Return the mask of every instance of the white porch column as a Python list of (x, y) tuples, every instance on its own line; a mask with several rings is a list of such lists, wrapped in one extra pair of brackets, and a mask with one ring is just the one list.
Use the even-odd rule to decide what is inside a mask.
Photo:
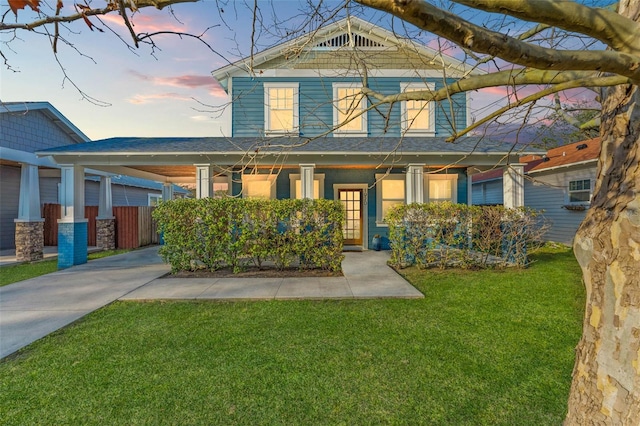
[(406, 181), (406, 204), (417, 203), (424, 203), (424, 170), (425, 164), (410, 164), (407, 166)]
[(62, 269), (87, 262), (88, 228), (88, 220), (84, 218), (85, 191), (84, 168), (78, 165), (61, 165), (61, 217), (58, 221), (58, 268)]
[(518, 163), (515, 163), (505, 166), (503, 173), (503, 203), (505, 208), (516, 208), (524, 206), (524, 164)]
[(301, 199), (314, 199), (314, 172), (315, 164), (300, 164), (301, 191)]
[(165, 182), (164, 184), (163, 182), (162, 195), (162, 200), (164, 201), (168, 201), (172, 200), (174, 196), (173, 185), (172, 183)]
[(84, 220), (84, 168), (76, 165), (63, 165), (61, 168), (61, 221), (66, 222), (71, 222)]
[(21, 164), (21, 174), (19, 200), (19, 205), (18, 220), (25, 221), (35, 221), (42, 220), (40, 205), (39, 180), (38, 166), (29, 164)]
[(44, 220), (41, 214), (40, 205), (39, 182), (39, 175), (38, 166), (26, 163), (22, 163), (21, 168), (21, 174), (19, 198), (18, 218), (14, 219), (15, 225), (15, 237), (16, 259), (19, 261), (34, 261), (43, 259), (44, 239)]
[(112, 180), (110, 176), (101, 176), (100, 182), (99, 193), (99, 206), (98, 215), (97, 219), (113, 219), (112, 189), (111, 186)]
[(213, 195), (213, 172), (212, 168), (210, 164), (196, 164), (196, 197), (197, 199), (212, 197)]

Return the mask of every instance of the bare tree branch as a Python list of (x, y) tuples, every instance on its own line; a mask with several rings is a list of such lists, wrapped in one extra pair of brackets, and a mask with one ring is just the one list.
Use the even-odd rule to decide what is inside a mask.
[[(392, 14), (423, 29), (448, 39), (465, 48), (497, 57), (514, 64), (540, 69), (564, 71), (569, 70), (588, 70), (612, 73), (628, 77), (636, 83), (640, 82), (640, 47), (636, 44), (636, 49), (626, 48), (634, 54), (615, 51), (592, 50), (588, 51), (574, 50), (562, 50), (546, 48), (522, 41), (513, 37), (481, 27), (421, 0), (356, 0), (357, 2)], [(631, 34), (640, 33), (640, 26), (632, 20), (619, 16), (612, 25), (627, 25)], [(474, 0), (467, 0), (467, 4), (473, 4)], [(545, 3), (549, 0), (541, 0), (540, 3)], [(524, 0), (513, 0), (520, 3)]]

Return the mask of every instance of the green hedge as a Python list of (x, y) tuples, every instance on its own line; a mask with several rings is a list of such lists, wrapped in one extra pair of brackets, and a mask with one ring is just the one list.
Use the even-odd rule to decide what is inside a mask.
[(342, 235), (343, 209), (339, 202), (328, 200), (272, 200), (221, 198), (206, 198), (202, 199), (181, 199), (160, 203), (153, 215), (163, 236), (164, 244), (160, 249), (160, 254), (166, 263), (170, 264), (174, 272), (204, 268), (215, 270), (229, 265), (236, 273), (249, 263), (262, 267), (265, 261), (272, 261), (278, 269), (283, 269), (295, 263), (301, 268), (318, 268), (334, 271), (341, 269), (343, 239)]
[(389, 226), (389, 236), (392, 253), (391, 261), (395, 266), (402, 267), (415, 265), (421, 268), (437, 266), (442, 268), (453, 266), (466, 268), (513, 265), (525, 267), (528, 263), (528, 253), (542, 245), (542, 237), (549, 227), (540, 212), (528, 208), (506, 209), (501, 206), (473, 206), (449, 203), (398, 205), (390, 211), (386, 219)]

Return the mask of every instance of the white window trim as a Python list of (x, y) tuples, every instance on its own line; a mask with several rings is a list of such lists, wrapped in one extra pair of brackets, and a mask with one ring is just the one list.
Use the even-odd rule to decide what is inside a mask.
[[(289, 174), (290, 184), (290, 199), (296, 199), (295, 189), (296, 182), (301, 180), (301, 174)], [(324, 193), (324, 186), (325, 174), (314, 173), (314, 182), (319, 180), (319, 199), (325, 198)]]
[(269, 199), (276, 199), (276, 183), (277, 175), (273, 174), (242, 174), (242, 195), (243, 199), (248, 197), (245, 190), (245, 186), (250, 182), (261, 181), (270, 181), (270, 192)]
[[(567, 179), (566, 203), (570, 205), (581, 205), (588, 206), (591, 204), (591, 200), (593, 196), (594, 183), (594, 179), (592, 179), (588, 176), (584, 177), (573, 177)], [(590, 181), (589, 196), (589, 201), (570, 201), (572, 191), (573, 192), (582, 192), (587, 190), (573, 191), (570, 190), (570, 182), (576, 182), (579, 181)]]
[[(266, 136), (281, 136), (285, 135), (294, 136), (299, 136), (299, 83), (289, 82), (291, 83), (284, 83), (266, 82), (263, 84), (264, 98), (264, 132)], [(270, 121), (270, 106), (269, 89), (272, 88), (288, 88), (293, 89), (293, 128), (291, 131), (273, 130), (268, 128)]]
[(381, 182), (386, 179), (395, 180), (399, 180), (404, 182), (404, 192), (402, 200), (403, 203), (406, 203), (406, 176), (403, 172), (403, 174), (375, 174), (376, 184), (376, 227), (388, 227), (388, 224), (384, 220), (382, 216), (382, 204), (383, 200), (382, 193), (382, 186)]
[(361, 89), (361, 84), (357, 83), (333, 83), (333, 124), (334, 128), (333, 133), (333, 137), (338, 137), (361, 136), (366, 137), (368, 134), (368, 130), (367, 113), (365, 111), (367, 102), (367, 98), (363, 94), (360, 104), (359, 109), (364, 112), (358, 117), (353, 120), (360, 120), (361, 126), (361, 130), (345, 130), (341, 128), (336, 128), (339, 124), (339, 115), (337, 105), (339, 99), (338, 90), (343, 88), (352, 89)]
[[(409, 128), (409, 121), (407, 115), (407, 101), (403, 101), (401, 104), (401, 131), (403, 135), (418, 136), (435, 136), (436, 133), (435, 128), (435, 105), (434, 101), (428, 102), (429, 118), (429, 129), (413, 129)], [(435, 90), (435, 86), (433, 83), (413, 82), (400, 83), (401, 92), (405, 92), (409, 89), (414, 90), (414, 89), (431, 90), (431, 91)]]
[(458, 174), (432, 174), (424, 173), (424, 203), (430, 203), (431, 201), (429, 194), (429, 180), (449, 180), (452, 186), (451, 197), (451, 203), (457, 203)]
[(155, 203), (156, 207), (161, 200), (162, 202), (162, 194), (148, 193), (148, 206), (153, 206), (155, 205), (151, 203), (152, 199), (156, 199), (156, 205)]

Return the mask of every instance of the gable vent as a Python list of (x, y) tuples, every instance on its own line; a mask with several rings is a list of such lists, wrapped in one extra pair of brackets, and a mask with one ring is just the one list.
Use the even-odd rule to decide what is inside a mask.
[[(350, 39), (349, 34), (344, 33), (337, 36), (322, 42), (318, 43), (315, 47), (320, 48), (338, 48), (346, 46), (350, 46)], [(381, 43), (377, 42), (363, 36), (356, 34), (352, 34), (353, 43), (354, 43), (353, 47), (364, 48), (375, 48), (386, 47)]]

